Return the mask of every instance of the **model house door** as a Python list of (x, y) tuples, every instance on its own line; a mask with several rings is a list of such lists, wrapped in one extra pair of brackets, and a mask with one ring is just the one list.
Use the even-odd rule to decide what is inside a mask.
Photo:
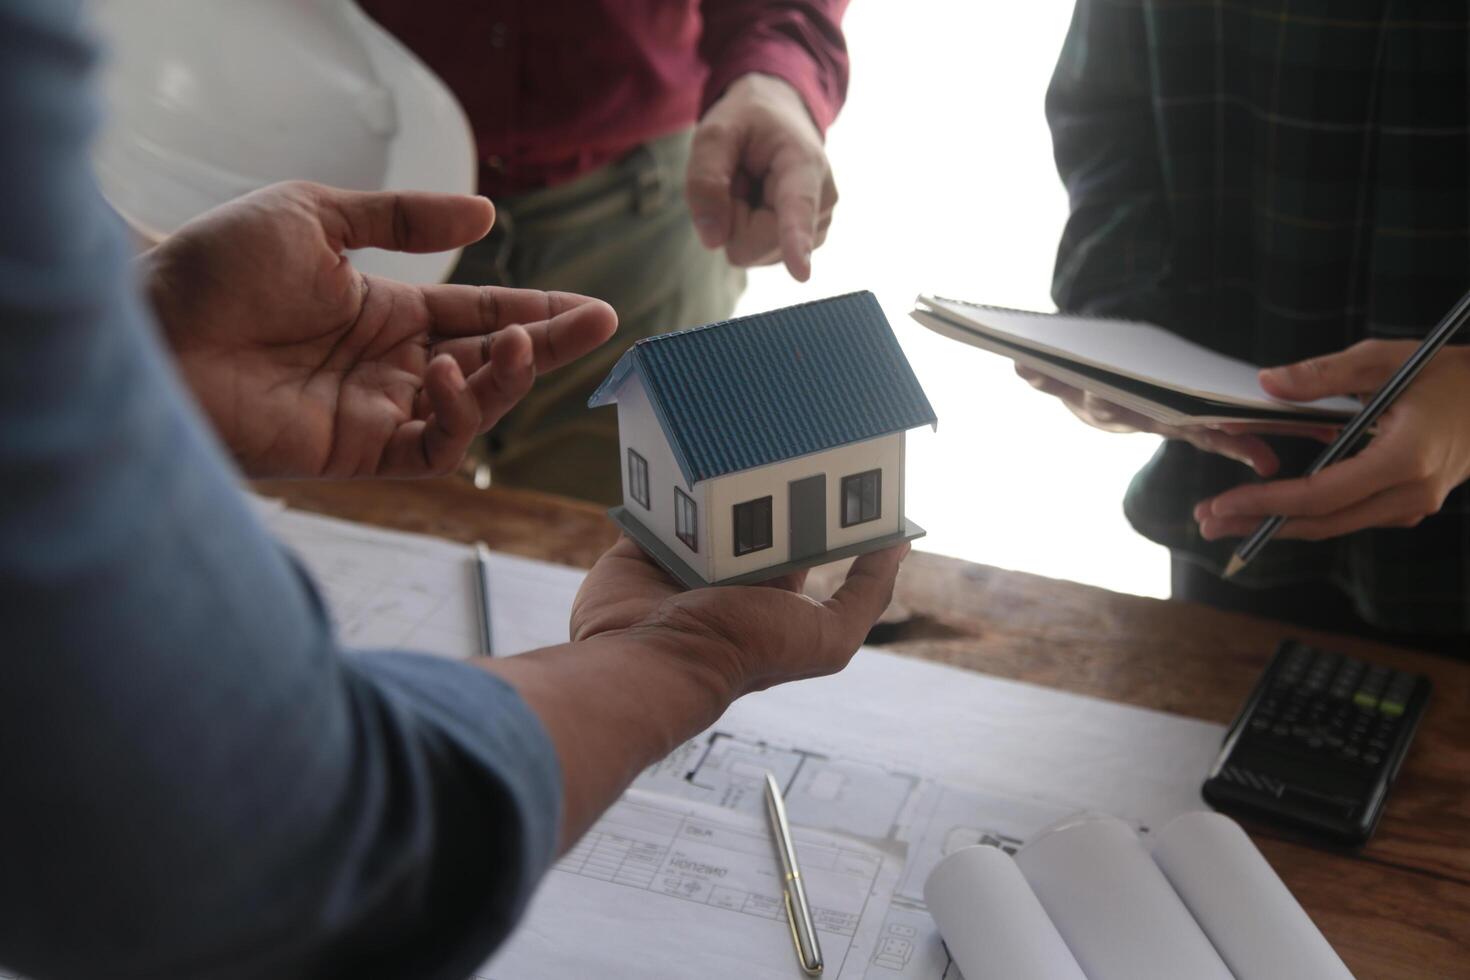
[(789, 539), (790, 543), (789, 560), (794, 561), (821, 554), (827, 550), (826, 539), (826, 477), (824, 473), (789, 483)]

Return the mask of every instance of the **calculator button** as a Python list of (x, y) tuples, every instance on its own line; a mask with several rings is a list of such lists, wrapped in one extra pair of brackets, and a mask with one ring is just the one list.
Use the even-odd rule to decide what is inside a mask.
[(1375, 752), (1369, 752), (1363, 753), (1361, 760), (1365, 765), (1372, 766), (1377, 766), (1382, 760), (1382, 756)]
[(1324, 653), (1316, 659), (1305, 676), (1303, 687), (1308, 693), (1316, 693), (1323, 689), (1337, 671), (1342, 659), (1340, 655), (1336, 654)]
[(1294, 644), (1284, 663), (1282, 674), (1300, 673), (1304, 671), (1314, 658), (1315, 652), (1312, 648), (1299, 644)]

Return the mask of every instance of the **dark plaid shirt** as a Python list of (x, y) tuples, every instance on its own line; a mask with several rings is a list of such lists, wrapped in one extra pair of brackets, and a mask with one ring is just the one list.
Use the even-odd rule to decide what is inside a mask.
[[(1444, 0), (1080, 0), (1046, 101), (1059, 169), (1070, 194), (1071, 214), (1059, 249), (1053, 296), (1062, 309), (1148, 319), (1228, 354), (1269, 366), (1343, 349), (1364, 338), (1421, 338), (1470, 285), (1470, 4)], [(1464, 485), (1415, 530), (1368, 530), (1323, 543), (1274, 540), (1241, 577), (1248, 585), (1327, 580), (1350, 592), (1366, 620), (1396, 631), (1470, 633), (1470, 495)], [(1190, 514), (1196, 502), (1254, 477), (1242, 466), (1171, 440), (1136, 477), (1126, 499), (1126, 514), (1143, 534), (1218, 570), (1235, 542), (1204, 543)], [(1283, 473), (1300, 472), (1321, 448), (1282, 441)]]

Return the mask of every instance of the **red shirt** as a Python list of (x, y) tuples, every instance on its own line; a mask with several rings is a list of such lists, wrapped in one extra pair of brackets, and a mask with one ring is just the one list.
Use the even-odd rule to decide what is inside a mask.
[(692, 125), (736, 77), (762, 71), (788, 81), (801, 94), (818, 126), (825, 131), (844, 101), (849, 65), (839, 22), (849, 0), (534, 0), (360, 0), (360, 6), (416, 53), (445, 81), (464, 107), (474, 129), (481, 161), (481, 191), (492, 197), (561, 183), (615, 160), (649, 140)]

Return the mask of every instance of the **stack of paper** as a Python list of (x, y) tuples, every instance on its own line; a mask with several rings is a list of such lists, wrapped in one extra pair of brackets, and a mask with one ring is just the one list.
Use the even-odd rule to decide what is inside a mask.
[(1352, 398), (1339, 397), (1298, 404), (1270, 398), (1262, 391), (1257, 378), (1259, 367), (1202, 347), (1153, 324), (1124, 320), (1019, 311), (923, 295), (911, 316), (937, 333), (1009, 358), (1030, 369), (1166, 425), (1215, 424), (1228, 422), (1341, 423), (1362, 407)]

